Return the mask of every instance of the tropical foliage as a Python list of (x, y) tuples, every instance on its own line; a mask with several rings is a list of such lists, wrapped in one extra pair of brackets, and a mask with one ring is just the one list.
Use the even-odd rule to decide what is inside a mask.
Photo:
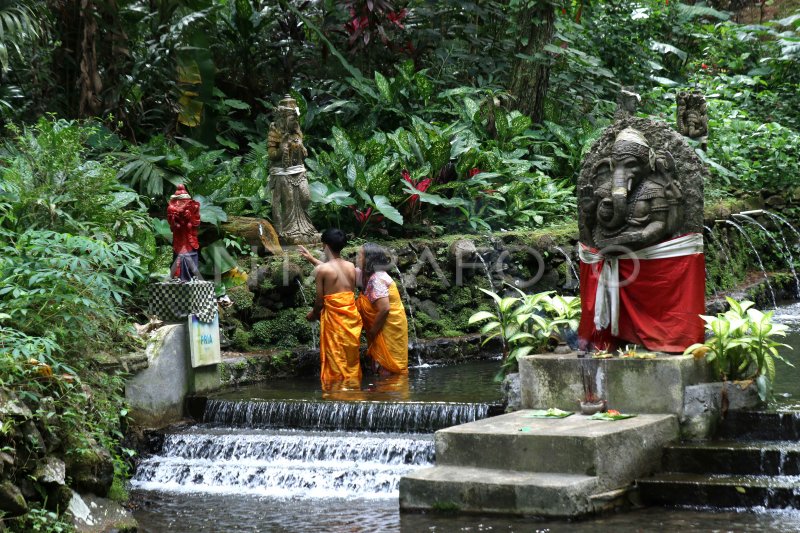
[(480, 289), (494, 300), (496, 311), (480, 311), (470, 317), (469, 324), (484, 323), (479, 332), (485, 336), (484, 344), (495, 338), (501, 340), (504, 356), (504, 360), (501, 375), (516, 369), (518, 358), (532, 353), (541, 353), (552, 343), (559, 343), (561, 331), (566, 329), (577, 330), (580, 311), (580, 298), (572, 296), (562, 296), (549, 291), (532, 294), (527, 294), (515, 288), (519, 296), (502, 296), (485, 289)]
[(755, 380), (761, 399), (765, 401), (771, 396), (776, 373), (775, 360), (794, 366), (780, 355), (778, 348), (792, 348), (774, 339), (786, 336), (787, 326), (772, 321), (773, 311), (765, 313), (753, 308), (754, 303), (750, 301), (738, 302), (727, 296), (730, 309), (715, 316), (700, 315), (711, 335), (705, 342), (689, 346), (684, 352), (699, 357), (704, 357), (713, 367), (722, 380)]

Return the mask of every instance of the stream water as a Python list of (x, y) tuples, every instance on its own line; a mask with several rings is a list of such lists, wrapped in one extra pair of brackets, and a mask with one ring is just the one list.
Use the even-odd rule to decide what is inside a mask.
[[(488, 407), (500, 398), (499, 386), (492, 379), (499, 366), (498, 360), (445, 367), (413, 368), (407, 380), (365, 379), (361, 389), (323, 396), (315, 380), (291, 380), (248, 387), (218, 395), (208, 403), (204, 422), (182, 432), (167, 435), (161, 453), (142, 462), (133, 481), (133, 496), (139, 507), (135, 514), (143, 532), (197, 533), (226, 532), (479, 532), (490, 531), (517, 532), (551, 531), (580, 532), (608, 531), (623, 532), (692, 530), (703, 531), (800, 531), (800, 510), (733, 509), (725, 510), (649, 508), (573, 522), (442, 514), (399, 514), (397, 495), (399, 477), (407, 472), (434, 463), (432, 430), (486, 416)], [(790, 325), (791, 332), (785, 341), (796, 349), (781, 352), (798, 366), (793, 369), (779, 363), (775, 387), (778, 409), (800, 409), (800, 304), (788, 304), (777, 308), (776, 319)]]

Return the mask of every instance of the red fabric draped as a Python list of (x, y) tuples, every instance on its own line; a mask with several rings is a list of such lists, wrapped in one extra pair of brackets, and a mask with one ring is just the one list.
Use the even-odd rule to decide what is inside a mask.
[[(703, 320), (698, 316), (705, 313), (705, 265), (703, 253), (660, 259), (640, 259), (638, 276), (632, 282), (619, 288), (620, 297), (619, 324), (618, 336), (612, 336), (610, 327), (600, 331), (596, 330), (594, 322), (595, 299), (599, 276), (604, 262), (589, 264), (580, 261), (580, 289), (582, 313), (578, 332), (581, 348), (589, 349), (592, 345), (597, 348), (615, 349), (627, 343), (643, 345), (650, 350), (677, 353), (694, 343), (703, 342), (704, 336)], [(635, 270), (634, 259), (620, 259), (619, 264), (619, 283), (623, 286)]]

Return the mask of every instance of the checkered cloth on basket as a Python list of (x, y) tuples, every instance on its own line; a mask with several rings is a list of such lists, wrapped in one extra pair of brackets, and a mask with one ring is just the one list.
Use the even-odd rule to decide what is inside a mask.
[(212, 323), (217, 313), (217, 303), (215, 295), (214, 283), (206, 281), (199, 281), (181, 282), (171, 281), (151, 284), (150, 289), (150, 314), (168, 322), (180, 321), (186, 319), (189, 314), (195, 314), (201, 322)]

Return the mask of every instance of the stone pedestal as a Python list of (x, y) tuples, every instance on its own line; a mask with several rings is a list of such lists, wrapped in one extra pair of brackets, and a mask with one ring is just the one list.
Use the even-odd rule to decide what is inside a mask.
[(696, 360), (691, 356), (659, 356), (654, 359), (615, 358), (605, 359), (578, 358), (576, 353), (562, 355), (542, 354), (521, 357), (519, 363), (523, 409), (542, 409), (555, 408), (574, 411), (579, 409), (579, 402), (583, 397), (583, 372), (591, 377), (594, 393), (608, 402), (608, 408), (631, 413), (675, 414), (680, 417), (684, 411), (686, 387), (708, 382), (708, 366), (705, 360)]
[(188, 339), (188, 326), (183, 324), (165, 326), (156, 330), (150, 340), (146, 351), (148, 362), (148, 367), (131, 378), (126, 385), (126, 398), (130, 404), (132, 417), (137, 426), (158, 427), (183, 419), (185, 397), (190, 394), (205, 393), (221, 388), (218, 365), (212, 365), (195, 368), (191, 367)]
[(551, 517), (574, 517), (600, 511), (614, 505), (612, 501), (623, 495), (632, 480), (659, 469), (663, 446), (677, 438), (678, 430), (676, 417), (672, 415), (644, 415), (616, 422), (597, 421), (578, 414), (555, 420), (530, 418), (530, 411), (523, 410), (441, 430), (435, 433), (436, 467), (413, 471), (400, 481), (400, 511), (446, 510), (487, 514), (533, 515)]

